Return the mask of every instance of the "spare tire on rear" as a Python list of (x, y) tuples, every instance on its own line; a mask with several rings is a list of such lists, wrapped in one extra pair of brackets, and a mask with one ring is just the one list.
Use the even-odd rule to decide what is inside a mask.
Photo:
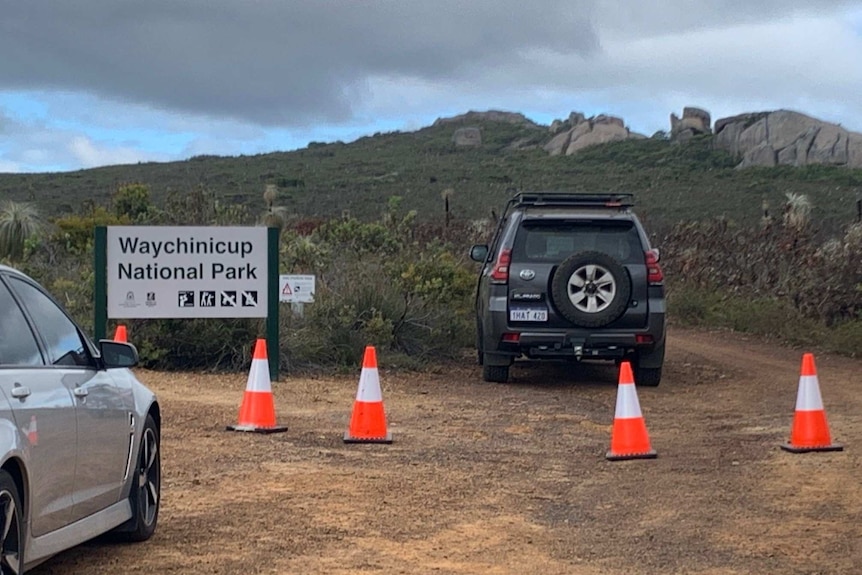
[(554, 304), (562, 316), (577, 326), (592, 328), (608, 325), (620, 317), (628, 305), (631, 295), (631, 283), (627, 269), (608, 254), (596, 251), (582, 251), (574, 254), (560, 264), (554, 274), (551, 286), (551, 293)]

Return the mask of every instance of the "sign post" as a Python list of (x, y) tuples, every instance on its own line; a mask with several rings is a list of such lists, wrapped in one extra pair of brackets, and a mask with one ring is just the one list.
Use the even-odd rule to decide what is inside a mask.
[(107, 239), (106, 227), (98, 225), (95, 229), (94, 243), (94, 277), (95, 281), (94, 292), (94, 336), (97, 342), (106, 338), (107, 310), (107, 274), (106, 237)]
[(268, 265), (267, 284), (268, 305), (267, 310), (267, 350), (271, 379), (278, 381), (279, 356), (280, 352), (279, 337), (278, 281), (279, 259), (279, 228), (269, 227), (267, 235), (267, 261)]

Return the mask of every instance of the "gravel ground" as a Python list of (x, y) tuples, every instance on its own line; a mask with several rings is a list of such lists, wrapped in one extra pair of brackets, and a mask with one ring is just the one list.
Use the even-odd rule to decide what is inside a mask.
[(817, 354), (818, 377), (834, 441), (845, 444), (844, 452), (791, 454), (778, 449), (788, 437), (794, 409), (802, 351), (774, 346), (734, 334), (671, 330), (664, 379), (659, 388), (638, 388), (638, 395), (657, 460), (607, 462), (618, 372), (611, 366), (516, 365), (509, 385), (483, 383), (479, 367), (465, 362), (442, 366), (431, 373), (379, 372), (393, 445), (346, 445), (342, 443), (359, 376), (338, 378), (285, 378), (273, 385), (278, 419), (289, 428), (286, 433), (266, 435), (226, 432), (224, 426), (235, 422), (247, 375), (172, 374), (141, 371), (139, 377), (159, 393), (163, 414), (162, 460), (164, 477), (160, 522), (156, 535), (145, 544), (121, 545), (96, 541), (65, 552), (34, 570), (38, 574), (182, 573), (187, 574), (355, 574), (359, 573), (546, 574), (857, 574), (862, 566), (862, 491), (858, 443), (862, 440), (862, 361)]

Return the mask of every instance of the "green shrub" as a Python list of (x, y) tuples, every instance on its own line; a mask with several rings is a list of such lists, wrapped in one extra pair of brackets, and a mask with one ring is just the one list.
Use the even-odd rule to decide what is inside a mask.
[(726, 220), (680, 223), (662, 239), (662, 264), (669, 279), (684, 278), (688, 286), (697, 286), (713, 292), (761, 302), (773, 300), (781, 307), (789, 309), (801, 316), (826, 325), (862, 318), (862, 266), (862, 226), (856, 224), (848, 227), (839, 238), (821, 239), (807, 220), (786, 210), (782, 221), (767, 220), (758, 228), (739, 227)]
[(166, 370), (234, 370), (247, 368), (251, 357), (251, 347), (256, 339), (263, 336), (263, 326), (261, 320), (247, 319), (198, 319), (126, 320), (122, 322), (128, 326), (129, 340), (137, 346), (143, 367)]
[(749, 298), (692, 285), (676, 283), (668, 292), (669, 317), (672, 323), (681, 325), (724, 328), (777, 340), (787, 344), (837, 353), (854, 357), (862, 356), (862, 320), (849, 320), (831, 327), (820, 321), (807, 317), (789, 303), (779, 299), (763, 297)]
[(92, 253), (95, 226), (104, 226), (130, 225), (132, 221), (128, 215), (111, 213), (105, 208), (98, 206), (86, 212), (79, 214), (74, 214), (58, 218), (54, 221), (55, 231), (50, 241), (67, 252), (67, 257)]
[(825, 346), (828, 351), (858, 358), (862, 356), (862, 320), (857, 320), (853, 321), (846, 321), (831, 328), (831, 329), (824, 332)]
[(115, 213), (119, 217), (127, 217), (131, 222), (142, 223), (150, 221), (154, 218), (157, 212), (155, 207), (151, 202), (149, 189), (145, 184), (127, 184), (119, 187), (113, 196), (112, 201)]
[[(474, 343), (473, 298), (475, 265), (465, 260), (467, 242), (487, 241), (487, 221), (445, 216), (418, 221), (416, 211), (402, 212), (401, 197), (392, 197), (372, 220), (349, 217), (302, 219), (294, 214), (285, 220), (280, 246), (280, 273), (314, 274), (318, 280), (314, 304), (305, 305), (302, 316), (285, 304), (281, 306), (281, 360), (284, 371), (329, 368), (356, 370), (366, 345), (375, 345), (387, 366), (422, 368), (455, 356)], [(848, 226), (833, 238), (824, 237), (811, 222), (818, 214), (816, 207), (802, 219), (786, 217), (780, 210), (756, 226), (737, 224), (725, 218), (677, 223), (658, 242), (668, 283), (669, 319), (672, 323), (727, 328), (851, 355), (862, 355), (862, 226)], [(191, 225), (246, 225), (259, 219), (248, 206), (223, 201), (205, 187), (169, 194), (163, 206), (150, 205), (146, 188), (126, 186), (117, 191), (112, 210), (90, 205), (78, 213), (57, 218), (53, 232), (29, 240), (21, 268), (45, 285), (87, 330), (92, 332), (93, 300), (92, 240), (94, 226), (127, 224), (145, 219), (162, 224)], [(161, 369), (247, 369), (252, 343), (265, 332), (263, 321), (238, 319), (128, 321), (131, 340), (138, 346), (144, 366)], [(641, 148), (623, 142), (611, 150), (614, 161), (640, 167), (664, 163), (671, 172), (688, 163), (709, 162), (717, 171), (730, 165), (725, 155), (713, 153), (705, 140), (693, 146), (675, 148), (660, 140)], [(505, 162), (482, 156), (463, 173), (464, 180), (504, 173)], [(587, 151), (567, 165), (565, 175), (575, 179), (600, 165), (601, 155)], [(781, 189), (781, 177), (771, 179), (754, 174), (757, 189)], [(344, 186), (343, 193), (366, 194), (365, 188)], [(440, 140), (441, 149), (451, 150), (449, 137)], [(489, 191), (501, 207), (506, 197)], [(655, 182), (645, 175), (644, 186), (653, 190)], [(340, 146), (328, 146), (325, 150), (342, 155)], [(514, 173), (515, 179), (531, 177), (529, 172)], [(388, 168), (379, 174), (395, 174)]]
[(667, 289), (668, 313), (671, 320), (684, 325), (697, 326), (707, 325), (714, 320), (714, 311), (721, 303), (721, 295), (716, 292), (695, 286), (676, 286), (672, 289)]
[(434, 358), (454, 357), (473, 340), (471, 317), (473, 274), (443, 245), (420, 252), (413, 246), (402, 245), (395, 254), (379, 253), (354, 257), (354, 253), (331, 246), (327, 250), (338, 254), (319, 275), (314, 303), (306, 306), (302, 317), (288, 315), (282, 319), (286, 365), (296, 369), (332, 365), (354, 368), (361, 360), (365, 345), (375, 345), (383, 359), (396, 359), (400, 365), (419, 366)]

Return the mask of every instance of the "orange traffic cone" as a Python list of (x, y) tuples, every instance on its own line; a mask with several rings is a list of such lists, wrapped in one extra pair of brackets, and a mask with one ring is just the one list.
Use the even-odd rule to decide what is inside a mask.
[(344, 436), (344, 443), (392, 443), (391, 434), (387, 432), (386, 419), (380, 386), (376, 355), (376, 349), (372, 346), (366, 346), (358, 389), (348, 429)]
[(629, 362), (622, 362), (620, 369), (618, 391), (616, 402), (615, 417), (612, 430), (611, 447), (605, 457), (610, 460), (619, 460), (653, 458), (657, 457), (657, 453), (651, 449), (650, 441), (637, 396), (632, 370)]
[(274, 403), (274, 399), (271, 388), (270, 374), (266, 348), (266, 341), (262, 339), (257, 339), (246, 388), (239, 412), (238, 425), (227, 426), (227, 430), (267, 433), (283, 432), (287, 430), (287, 426), (277, 426)]
[(28, 441), (31, 446), (38, 446), (38, 433), (36, 416), (32, 414), (28, 430)]
[(127, 334), (127, 330), (126, 326), (121, 324), (116, 327), (115, 333), (113, 339), (114, 341), (128, 343)]
[(806, 352), (803, 356), (795, 411), (789, 443), (782, 444), (781, 448), (787, 451), (797, 453), (816, 451), (841, 451), (844, 447), (832, 443), (818, 382), (813, 354)]

